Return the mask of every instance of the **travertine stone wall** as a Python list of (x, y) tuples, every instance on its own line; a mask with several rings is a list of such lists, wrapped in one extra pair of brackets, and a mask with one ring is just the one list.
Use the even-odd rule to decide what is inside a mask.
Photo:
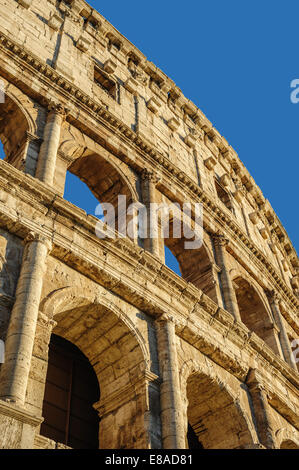
[[(82, 0), (53, 1), (47, 0), (0, 0), (0, 75), (5, 93), (5, 102), (0, 104), (0, 136), (6, 159), (0, 161), (0, 339), (5, 341), (7, 359), (0, 367), (0, 448), (65, 448), (69, 446), (40, 434), (47, 377), (49, 344), (53, 333), (77, 345), (92, 365), (100, 386), (100, 400), (93, 405), (99, 416), (99, 446), (105, 448), (187, 448), (190, 444), (190, 425), (198, 444), (206, 448), (299, 448), (298, 390), (299, 378), (290, 343), (299, 336), (298, 303), (298, 257), (280, 221), (234, 150), (193, 103), (185, 97), (175, 83), (152, 63), (97, 12)], [(168, 236), (164, 239), (165, 221), (159, 215), (156, 238), (100, 238), (95, 235), (102, 230), (96, 218), (63, 199), (67, 170), (79, 177), (101, 203), (111, 202), (116, 210), (116, 231), (121, 229), (121, 219), (117, 209), (118, 195), (126, 196), (128, 204), (142, 202), (149, 212), (149, 203), (203, 203), (203, 244), (195, 250), (185, 249), (185, 238), (175, 239), (173, 225), (178, 213), (173, 214)], [(169, 247), (180, 262), (181, 278), (164, 265), (164, 246)]]

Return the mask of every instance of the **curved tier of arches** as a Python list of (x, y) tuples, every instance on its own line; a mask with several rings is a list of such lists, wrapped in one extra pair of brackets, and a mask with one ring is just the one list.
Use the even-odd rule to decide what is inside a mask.
[[(88, 297), (85, 293), (69, 288), (65, 288), (49, 297), (42, 307), (48, 318), (55, 319), (54, 334), (74, 345), (86, 356), (96, 375), (101, 392), (100, 401), (94, 404), (101, 418), (100, 435), (100, 445), (107, 448), (150, 447), (151, 435), (145, 422), (149, 413), (149, 387), (146, 375), (149, 370), (149, 354), (142, 338), (135, 326), (124, 313), (103, 298)], [(196, 364), (185, 379), (185, 394), (188, 402), (186, 428), (188, 421), (200, 445), (205, 448), (240, 448), (257, 442), (252, 426), (236, 395), (216, 377)], [(100, 203), (111, 203), (119, 220), (118, 205), (118, 195), (125, 195), (127, 205), (139, 201), (138, 176), (99, 145), (91, 144), (90, 138), (87, 145), (76, 144), (72, 141), (64, 141), (59, 150), (56, 180), (59, 188), (64, 185), (67, 170), (82, 180)], [(24, 106), (14, 89), (7, 88), (5, 105), (0, 109), (0, 135), (7, 162), (34, 175), (39, 147), (37, 140), (40, 123), (44, 118), (42, 109), (35, 109), (29, 98)], [(197, 250), (184, 249), (185, 237), (176, 238), (170, 223), (170, 233), (163, 241), (178, 261), (183, 278), (200, 289), (219, 305), (220, 295), (213, 253), (205, 242)], [(265, 341), (277, 354), (281, 353), (269, 306), (254, 284), (240, 274), (233, 277), (238, 306), (243, 323)], [(281, 448), (293, 448), (294, 440), (287, 435), (281, 441)]]
[(127, 315), (114, 305), (103, 297), (88, 296), (85, 292), (70, 287), (56, 290), (46, 298), (41, 305), (41, 309), (49, 318), (53, 318), (56, 323), (53, 333), (73, 344), (85, 355), (93, 369), (98, 381), (100, 392), (100, 400), (93, 404), (100, 417), (99, 443), (101, 448), (146, 448), (150, 445), (151, 437), (145, 422), (146, 419), (150, 419), (149, 396), (152, 392), (148, 384), (147, 374), (150, 366), (149, 353), (142, 336), (136, 327)]
[(249, 330), (256, 333), (268, 346), (272, 348), (275, 353), (282, 356), (281, 348), (278, 337), (278, 331), (275, 327), (275, 323), (269, 306), (266, 301), (260, 293), (258, 289), (251, 280), (241, 275), (234, 275), (233, 280), (238, 306), (242, 322), (246, 325)]
[[(218, 376), (213, 367), (207, 360), (200, 362), (190, 359), (184, 363), (180, 371), (181, 385), (181, 393), (185, 398), (186, 408), (185, 425), (187, 431), (187, 422), (189, 425), (189, 429), (187, 442), (189, 448), (219, 449), (223, 448), (228, 449), (237, 449), (249, 447), (258, 442), (257, 434), (253, 424), (242, 404), (239, 395), (226, 383)], [(188, 436), (193, 435), (193, 440)], [(190, 426), (193, 430), (190, 434)], [(197, 443), (195, 440), (195, 435), (197, 438)]]
[(2, 143), (5, 160), (13, 166), (34, 176), (37, 162), (45, 116), (45, 110), (28, 97), (12, 84), (1, 78), (4, 85), (4, 100), (0, 107), (0, 139)]

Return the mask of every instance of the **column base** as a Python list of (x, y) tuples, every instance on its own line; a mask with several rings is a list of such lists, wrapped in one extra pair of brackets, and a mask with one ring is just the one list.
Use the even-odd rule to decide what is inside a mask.
[(13, 403), (0, 400), (0, 449), (33, 449), (36, 429), (44, 419), (41, 417), (37, 417)]

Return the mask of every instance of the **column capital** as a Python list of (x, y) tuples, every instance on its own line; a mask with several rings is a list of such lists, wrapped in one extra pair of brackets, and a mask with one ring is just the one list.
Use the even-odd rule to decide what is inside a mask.
[(32, 242), (38, 242), (43, 243), (47, 248), (49, 253), (50, 250), (51, 252), (52, 247), (52, 243), (50, 239), (44, 235), (41, 234), (33, 231), (30, 231), (24, 239), (23, 242), (26, 246), (27, 245)]
[(175, 324), (175, 320), (173, 316), (167, 312), (164, 312), (157, 317), (155, 321), (159, 323), (163, 323), (167, 322)]
[(211, 236), (213, 241), (216, 247), (217, 246), (226, 246), (229, 244), (229, 240), (226, 238), (224, 234), (218, 233), (212, 233)]
[(278, 304), (281, 299), (280, 295), (273, 289), (265, 289), (266, 296), (267, 296), (269, 300), (274, 302)]
[(144, 168), (141, 173), (141, 178), (143, 181), (147, 181), (146, 180), (155, 184), (155, 185), (159, 182), (160, 178), (154, 173), (155, 172), (146, 168)]
[(37, 322), (42, 326), (47, 328), (52, 331), (55, 327), (57, 324), (57, 322), (43, 313), (44, 312), (39, 311), (38, 316)]
[(51, 113), (57, 114), (63, 118), (64, 120), (69, 112), (69, 110), (60, 103), (54, 102), (55, 101), (50, 101), (47, 107), (49, 114), (53, 114)]
[(248, 387), (250, 390), (265, 391), (265, 387), (261, 376), (257, 369), (253, 368), (254, 369), (250, 369), (246, 379), (246, 383)]
[(57, 154), (61, 159), (62, 160), (68, 165), (66, 166), (70, 166), (70, 165), (74, 160), (74, 158), (68, 155), (62, 151), (60, 150), (58, 150)]

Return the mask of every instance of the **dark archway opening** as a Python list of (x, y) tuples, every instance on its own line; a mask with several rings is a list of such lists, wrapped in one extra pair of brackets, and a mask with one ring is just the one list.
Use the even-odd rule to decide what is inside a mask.
[(207, 449), (238, 449), (245, 448), (252, 443), (252, 438), (247, 423), (241, 410), (233, 396), (228, 391), (220, 381), (219, 382), (213, 377), (208, 376), (203, 373), (197, 373), (190, 376), (187, 381), (187, 388), (186, 388), (188, 404), (187, 413), (188, 424), (187, 441), (190, 449), (200, 448)]
[(52, 334), (49, 349), (49, 359), (43, 407), (43, 413), (44, 421), (41, 426), (41, 435), (75, 449), (99, 449), (99, 420), (97, 412), (93, 408), (93, 404), (99, 400), (100, 392), (97, 377), (91, 365), (85, 355), (73, 344), (59, 336)]
[(187, 438), (188, 449), (192, 450), (197, 449), (203, 449), (203, 446), (199, 440), (195, 432), (190, 424), (191, 423), (188, 423)]

